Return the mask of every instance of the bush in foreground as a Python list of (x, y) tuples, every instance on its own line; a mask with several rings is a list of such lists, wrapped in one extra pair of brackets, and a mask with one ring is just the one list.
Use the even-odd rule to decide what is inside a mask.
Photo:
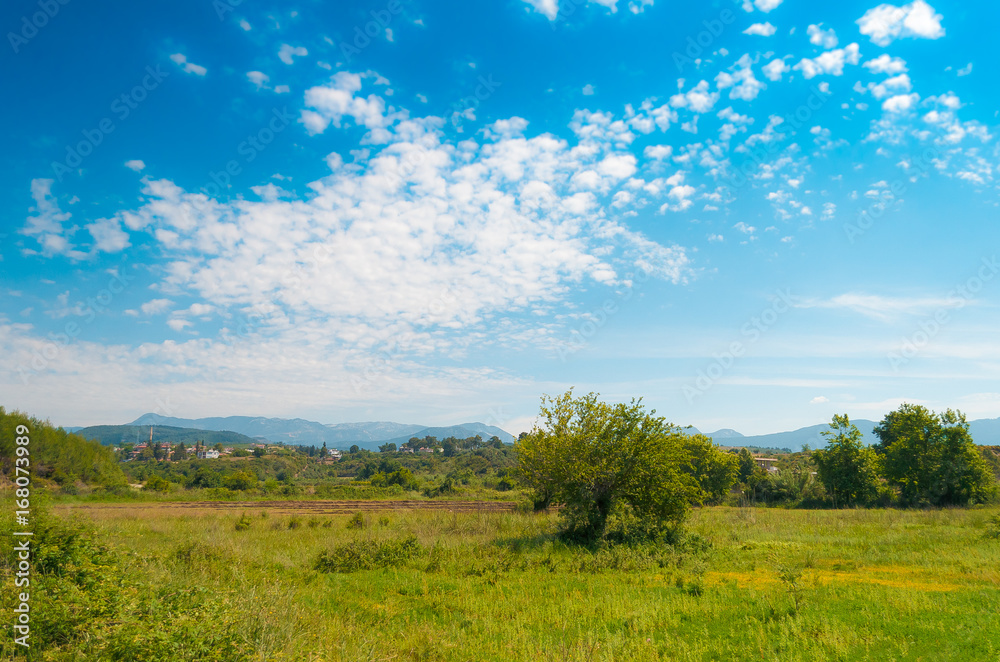
[(357, 541), (337, 546), (320, 554), (313, 565), (314, 569), (323, 572), (333, 572), (348, 573), (357, 571), (399, 567), (423, 551), (415, 536), (411, 536), (404, 538), (384, 541), (370, 540)]

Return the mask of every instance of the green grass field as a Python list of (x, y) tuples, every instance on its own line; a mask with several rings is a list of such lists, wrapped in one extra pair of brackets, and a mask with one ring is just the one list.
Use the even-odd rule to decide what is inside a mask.
[[(33, 598), (34, 660), (618, 660), (949, 660), (1000, 661), (1000, 540), (987, 535), (997, 509), (912, 511), (894, 510), (818, 511), (716, 507), (694, 511), (687, 541), (676, 547), (616, 547), (597, 551), (566, 546), (553, 537), (557, 516), (507, 513), (390, 512), (368, 514), (349, 527), (350, 516), (303, 517), (247, 510), (248, 529), (237, 531), (240, 513), (186, 512), (137, 506), (116, 508), (57, 506), (59, 519), (78, 518), (109, 551), (77, 555), (62, 577)], [(420, 547), (380, 560), (389, 567), (344, 573), (314, 570), (319, 554), (353, 541), (399, 541), (414, 535)], [(339, 549), (338, 561), (350, 567), (361, 547)], [(8, 572), (4, 612), (8, 614), (12, 582)], [(8, 637), (3, 644), (3, 659), (14, 658)]]

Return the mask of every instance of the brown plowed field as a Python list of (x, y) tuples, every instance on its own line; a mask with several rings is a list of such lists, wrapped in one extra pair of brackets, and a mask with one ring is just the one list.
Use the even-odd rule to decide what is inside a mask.
[(241, 501), (237, 502), (221, 501), (77, 504), (60, 506), (73, 511), (86, 510), (111, 510), (118, 509), (183, 512), (265, 510), (294, 514), (312, 515), (325, 514), (346, 514), (363, 511), (429, 510), (451, 512), (514, 512), (517, 503), (506, 501), (440, 501), (418, 500), (300, 500), (296, 501)]

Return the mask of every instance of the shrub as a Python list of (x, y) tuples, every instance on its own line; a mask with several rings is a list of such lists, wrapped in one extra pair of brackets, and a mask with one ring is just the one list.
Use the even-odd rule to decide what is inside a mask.
[(995, 515), (990, 519), (984, 536), (988, 539), (1000, 540), (1000, 515)]
[(252, 523), (251, 518), (244, 512), (236, 523), (235, 528), (236, 531), (244, 531), (249, 529)]
[(346, 525), (346, 528), (351, 529), (361, 529), (365, 527), (365, 518), (362, 512), (357, 512), (349, 519)]
[(321, 572), (335, 572), (348, 573), (357, 571), (398, 567), (423, 551), (415, 536), (411, 536), (407, 538), (383, 541), (369, 540), (353, 542), (337, 546), (320, 554), (313, 564), (313, 568)]
[(154, 475), (148, 479), (143, 488), (145, 490), (156, 491), (164, 493), (170, 490), (170, 482), (161, 477)]

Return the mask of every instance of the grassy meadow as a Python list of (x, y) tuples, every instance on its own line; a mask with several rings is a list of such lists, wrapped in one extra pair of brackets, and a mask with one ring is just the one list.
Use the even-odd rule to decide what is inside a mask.
[[(61, 568), (33, 598), (33, 660), (745, 660), (957, 660), (1000, 661), (1000, 539), (994, 538), (997, 509), (911, 510), (797, 510), (719, 507), (695, 510), (683, 541), (673, 546), (588, 549), (564, 545), (555, 536), (557, 515), (518, 513), (462, 513), (407, 511), (305, 517), (286, 512), (249, 509), (243, 513), (148, 508), (144, 504), (82, 507), (74, 504), (54, 506), (58, 527), (75, 520), (73, 541), (60, 538), (47, 550)], [(15, 657), (9, 639), (4, 639), (3, 660)], [(8, 574), (5, 601), (14, 591)]]

